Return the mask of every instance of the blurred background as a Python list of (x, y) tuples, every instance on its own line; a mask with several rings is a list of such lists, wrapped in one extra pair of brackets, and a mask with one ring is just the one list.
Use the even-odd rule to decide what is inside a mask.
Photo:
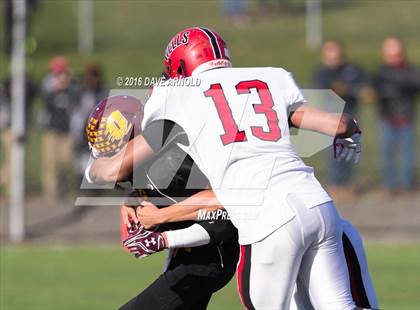
[[(86, 119), (92, 107), (112, 89), (118, 87), (118, 77), (158, 77), (163, 70), (163, 51), (172, 36), (181, 29), (194, 25), (207, 26), (222, 34), (228, 44), (234, 67), (277, 66), (290, 70), (302, 88), (332, 89), (346, 101), (346, 110), (357, 115), (363, 130), (363, 150), (361, 163), (354, 168), (331, 161), (331, 148), (306, 159), (335, 200), (342, 216), (352, 221), (364, 238), (370, 268), (382, 309), (420, 309), (420, 264), (419, 128), (420, 0), (327, 1), (315, 0), (136, 1), (2, 0), (0, 4), (0, 50), (0, 309), (115, 309), (148, 285), (161, 271), (165, 255), (158, 255), (137, 262), (119, 247), (119, 220), (117, 207), (75, 207), (75, 198), (84, 194), (80, 189), (82, 175), (89, 152), (84, 133)], [(20, 118), (12, 115), (14, 100), (12, 95), (13, 55), (18, 59), (19, 48), (13, 51), (13, 2), (26, 3), (26, 34), (23, 39), (25, 60), (24, 108), (18, 113), (26, 128), (24, 134), (16, 122)], [(209, 309), (241, 309), (233, 280), (228, 287), (219, 292), (210, 304)], [(15, 168), (11, 163), (13, 146), (24, 155), (23, 165), (15, 155)], [(17, 180), (15, 198), (10, 198), (12, 180)]]

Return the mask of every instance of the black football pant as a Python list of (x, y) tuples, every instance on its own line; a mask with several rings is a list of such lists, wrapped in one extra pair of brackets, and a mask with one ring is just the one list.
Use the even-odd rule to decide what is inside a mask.
[(231, 279), (235, 273), (239, 252), (239, 247), (236, 241), (223, 246), (208, 245), (194, 248), (178, 249), (176, 255), (172, 258), (168, 269), (143, 291), (120, 308), (120, 310), (173, 310), (177, 309), (190, 310), (199, 310), (206, 309), (211, 297), (213, 293), (225, 286)]

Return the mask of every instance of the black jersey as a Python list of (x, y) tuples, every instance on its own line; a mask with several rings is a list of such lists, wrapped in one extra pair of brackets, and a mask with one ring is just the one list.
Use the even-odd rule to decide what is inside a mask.
[[(186, 152), (182, 150), (179, 144), (188, 145), (188, 140), (182, 129), (171, 121), (163, 120), (154, 122), (144, 129), (143, 134), (144, 138), (152, 148), (156, 154), (147, 164), (142, 167), (144, 171), (134, 174), (142, 176), (140, 179), (142, 192), (149, 200), (160, 208), (168, 206), (181, 201), (193, 195), (198, 192), (210, 187), (209, 181)], [(237, 230), (229, 220), (217, 220), (215, 221), (205, 221), (199, 222), (189, 221), (185, 221), (160, 225), (158, 229), (161, 231), (179, 229), (187, 227), (194, 223), (198, 223), (209, 233), (211, 240), (211, 244), (217, 244), (225, 240), (232, 240), (237, 241)], [(136, 182), (134, 179), (133, 183), (136, 187)]]
[[(208, 233), (211, 239), (209, 244), (192, 248), (177, 249), (171, 253), (171, 258), (164, 273), (143, 291), (119, 309), (125, 310), (142, 309), (206, 309), (212, 294), (226, 285), (231, 279), (235, 273), (239, 252), (237, 230), (229, 220), (216, 220), (199, 222), (187, 221), (160, 225), (159, 231), (184, 228), (196, 223), (200, 224)], [(135, 186), (138, 180), (141, 189), (137, 194), (146, 195), (150, 201), (159, 207), (167, 207), (209, 187), (209, 181), (194, 163), (191, 157), (180, 148), (179, 144), (188, 144), (185, 135), (179, 127), (168, 121), (159, 121), (153, 123), (143, 130), (143, 136), (157, 154), (135, 174), (139, 179), (132, 182)]]

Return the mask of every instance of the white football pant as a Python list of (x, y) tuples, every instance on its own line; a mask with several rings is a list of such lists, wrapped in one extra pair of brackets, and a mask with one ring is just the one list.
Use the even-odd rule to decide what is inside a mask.
[[(343, 236), (343, 245), (350, 281), (353, 300), (358, 307), (368, 309), (379, 309), (375, 289), (369, 273), (366, 256), (361, 237), (353, 225), (349, 222), (345, 220), (342, 220)], [(302, 282), (298, 277), (296, 286), (290, 306), (290, 310), (310, 310), (314, 309), (311, 303), (306, 289)]]
[(243, 304), (248, 310), (257, 309), (276, 309), (280, 310), (289, 309), (296, 282), (298, 278), (306, 289), (314, 309), (331, 310), (339, 309), (343, 310), (355, 308), (351, 293), (342, 243), (342, 226), (338, 215), (333, 203), (330, 202), (308, 209), (299, 199), (296, 195), (289, 195), (287, 200), (288, 206), (295, 212), (295, 218), (259, 242), (247, 245), (241, 245), (241, 256), (238, 265), (238, 287)]

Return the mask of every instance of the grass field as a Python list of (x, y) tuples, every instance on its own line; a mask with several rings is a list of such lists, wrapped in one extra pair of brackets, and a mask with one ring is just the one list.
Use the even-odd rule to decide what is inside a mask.
[[(138, 262), (119, 248), (105, 247), (94, 248), (80, 247), (67, 247), (23, 246), (21, 247), (2, 247), (0, 255), (0, 309), (5, 310), (29, 309), (84, 310), (115, 309), (150, 283), (161, 272), (164, 255), (158, 255)], [(419, 285), (419, 272), (420, 248), (415, 246), (368, 245), (367, 252), (371, 273), (378, 293), (381, 309), (420, 309)], [(235, 279), (228, 286), (216, 294), (212, 300), (209, 309), (242, 309), (236, 292)]]

